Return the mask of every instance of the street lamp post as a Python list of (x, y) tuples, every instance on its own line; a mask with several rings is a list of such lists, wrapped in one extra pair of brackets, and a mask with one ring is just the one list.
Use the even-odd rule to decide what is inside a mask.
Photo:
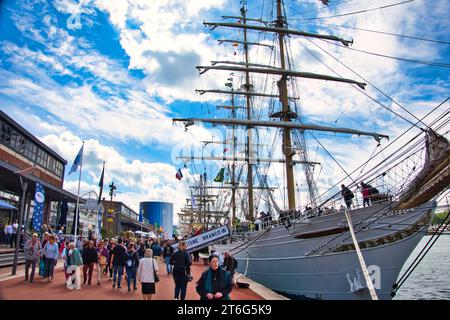
[[(111, 198), (110, 199), (110, 207), (109, 211), (111, 216), (113, 211), (114, 211), (113, 206), (113, 201), (114, 191), (118, 188), (114, 185), (114, 181), (112, 181), (112, 182), (109, 186), (110, 190), (109, 194)], [(108, 228), (110, 234), (111, 232), (111, 219), (112, 221), (111, 217), (108, 217)]]
[(21, 187), (22, 189), (22, 193), (20, 205), (19, 217), (18, 222), (19, 220), (19, 226), (16, 234), (15, 245), (14, 257), (13, 262), (12, 275), (15, 275), (16, 273), (18, 258), (18, 254), (20, 245), (20, 241), (22, 232), (22, 220), (24, 215), (25, 207), (25, 200), (28, 184), (28, 182), (24, 181), (23, 180), (22, 176), (20, 176)]

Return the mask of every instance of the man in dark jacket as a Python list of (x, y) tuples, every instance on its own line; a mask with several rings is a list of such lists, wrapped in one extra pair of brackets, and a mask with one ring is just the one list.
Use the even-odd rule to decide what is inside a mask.
[(224, 261), (223, 266), (230, 274), (231, 278), (233, 278), (235, 271), (235, 270), (237, 266), (237, 262), (235, 258), (231, 256), (229, 252), (225, 252), (224, 257)]
[(172, 267), (170, 263), (170, 258), (174, 252), (174, 248), (171, 245), (169, 241), (166, 241), (166, 242), (163, 248), (163, 256), (166, 266), (168, 276), (172, 271)]
[(354, 197), (354, 195), (350, 189), (343, 184), (341, 186), (341, 194), (343, 197), (347, 207), (350, 210), (352, 204), (352, 200)]
[(170, 264), (174, 265), (173, 270), (173, 276), (175, 284), (175, 298), (177, 301), (180, 295), (180, 300), (185, 300), (187, 285), (189, 280), (187, 275), (190, 275), (190, 267), (192, 263), (190, 256), (186, 250), (187, 247), (185, 242), (181, 241), (179, 245), (179, 250), (173, 254), (170, 258)]
[(232, 278), (228, 272), (219, 266), (219, 260), (217, 256), (211, 255), (209, 258), (209, 263), (210, 267), (203, 273), (201, 277), (197, 283), (196, 290), (200, 296), (200, 300), (228, 300), (230, 299), (229, 295), (232, 290)]
[[(92, 273), (93, 273), (94, 265), (99, 262), (98, 261), (98, 257), (96, 248), (94, 248), (94, 241), (90, 240), (87, 247), (83, 250), (82, 256), (83, 262), (83, 273), (84, 283), (85, 285), (88, 279), (88, 285), (91, 285)], [(86, 272), (87, 274), (87, 270), (89, 270), (89, 277), (87, 280)]]
[(117, 288), (120, 289), (121, 287), (121, 282), (125, 265), (126, 259), (126, 250), (122, 243), (122, 239), (120, 238), (119, 238), (116, 245), (114, 247), (112, 251), (112, 254), (110, 268), (113, 268), (113, 283), (112, 287), (115, 288), (116, 284), (116, 278), (117, 280)]
[(162, 249), (158, 241), (156, 241), (151, 247), (151, 248), (153, 252), (153, 256), (154, 258), (159, 257), (160, 257), (162, 253)]

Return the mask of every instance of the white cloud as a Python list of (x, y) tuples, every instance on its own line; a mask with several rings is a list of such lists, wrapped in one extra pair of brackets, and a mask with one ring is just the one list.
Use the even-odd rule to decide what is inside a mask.
[[(104, 191), (107, 190), (107, 186), (113, 179), (118, 188), (115, 201), (121, 201), (137, 212), (139, 208), (139, 202), (146, 201), (167, 201), (174, 204), (174, 217), (176, 223), (178, 210), (185, 204), (185, 198), (189, 195), (186, 180), (178, 181), (175, 177), (177, 168), (169, 164), (157, 162), (145, 162), (137, 159), (129, 160), (112, 147), (103, 145), (95, 139), (90, 139), (85, 141), (83, 161), (83, 171), (80, 195), (93, 190), (97, 192), (99, 188), (97, 184), (101, 173), (103, 160), (107, 161), (105, 165)], [(40, 139), (64, 158), (69, 159), (68, 166), (69, 169), (82, 143), (81, 138), (69, 131), (65, 131), (58, 134), (46, 134)], [(78, 181), (78, 174), (73, 174), (65, 178), (64, 188), (77, 195)]]
[[(189, 128), (188, 135), (181, 126), (173, 126), (170, 119), (171, 113), (164, 104), (155, 102), (157, 97), (169, 102), (178, 99), (197, 101), (211, 101), (215, 96), (199, 96), (194, 92), (195, 88), (207, 89), (222, 88), (228, 73), (211, 71), (201, 77), (196, 75), (195, 64), (209, 64), (210, 60), (242, 60), (241, 52), (235, 56), (232, 45), (218, 46), (213, 37), (201, 24), (203, 15), (212, 16), (217, 21), (216, 9), (221, 9), (221, 14), (237, 14), (227, 9), (233, 4), (222, 1), (181, 1), (96, 0), (94, 9), (91, 1), (82, 1), (82, 9), (86, 17), (97, 9), (107, 13), (112, 24), (119, 32), (121, 45), (129, 57), (130, 63), (126, 68), (117, 60), (103, 55), (95, 49), (95, 44), (55, 26), (55, 17), (47, 15), (42, 19), (46, 28), (36, 28), (36, 18), (30, 13), (15, 13), (12, 18), (23, 35), (40, 43), (44, 49), (40, 50), (5, 42), (0, 43), (7, 60), (13, 65), (12, 71), (0, 70), (0, 93), (23, 104), (44, 109), (52, 115), (48, 125), (40, 124), (38, 129), (45, 133), (44, 139), (71, 162), (81, 143), (80, 137), (86, 136), (87, 174), (94, 181), (101, 169), (101, 159), (108, 159), (107, 166), (114, 169), (107, 173), (109, 179), (116, 178), (119, 184), (134, 191), (118, 195), (118, 199), (125, 199), (135, 210), (139, 200), (160, 200), (177, 201), (178, 208), (183, 204), (187, 190), (174, 178), (175, 168), (168, 164), (143, 162), (138, 159), (126, 159), (113, 148), (99, 144), (100, 136), (115, 137), (118, 143), (137, 141), (143, 144), (155, 143), (159, 149), (174, 145), (184, 147), (202, 140), (210, 140), (213, 133), (197, 125)], [(385, 133), (395, 137), (409, 125), (382, 109), (348, 85), (310, 80), (297, 80), (298, 92), (303, 113), (310, 121)], [(437, 78), (418, 84), (412, 69), (396, 61), (378, 58), (336, 47), (319, 41), (315, 42), (398, 100), (418, 116), (425, 114), (448, 92), (448, 79)], [(408, 11), (401, 6), (367, 15), (354, 15), (327, 22), (397, 33), (426, 35), (438, 29), (436, 34), (446, 36), (448, 21), (439, 22), (442, 26), (432, 23), (433, 15), (448, 11), (448, 1), (418, 2), (408, 4)], [(318, 31), (355, 39), (354, 48), (391, 55), (438, 60), (442, 51), (424, 43), (353, 30), (331, 28), (319, 26)], [(295, 69), (333, 75), (331, 68), (344, 77), (359, 79), (306, 40), (292, 37), (290, 51)], [(322, 136), (324, 143), (349, 172), (365, 161), (374, 148), (373, 140), (363, 139), (357, 143), (351, 138), (346, 140)], [(323, 153), (318, 153), (317, 160), (325, 163), (318, 188), (323, 191), (344, 175), (338, 166), (329, 161)], [(388, 4), (388, 0), (384, 1), (349, 2), (331, 9), (321, 10), (321, 14), (340, 13)], [(253, 76), (255, 91), (277, 92), (276, 77)], [(279, 111), (279, 103), (263, 99), (254, 99), (254, 113), (256, 117), (266, 118), (269, 108)], [(251, 62), (267, 64), (266, 58), (275, 58), (267, 49), (252, 47), (250, 54)], [(58, 0), (53, 4), (60, 13), (71, 14), (75, 9), (70, 1)], [(372, 88), (368, 87), (367, 92), (398, 112), (398, 108)], [(74, 81), (62, 86), (50, 77), (55, 74), (72, 76)], [(242, 40), (242, 33), (215, 29), (214, 34)], [(129, 75), (128, 69), (141, 69), (146, 77), (142, 80), (136, 80)], [(248, 32), (251, 40), (271, 43), (271, 38)], [(283, 167), (279, 165), (270, 173), (271, 179), (283, 176)], [(63, 129), (66, 122), (78, 129), (76, 135)], [(306, 187), (299, 169), (296, 175), (300, 189)], [(305, 47), (314, 52), (329, 68), (316, 61)], [(234, 81), (237, 88), (242, 81), (242, 75), (235, 74)], [(311, 4), (320, 8), (319, 1), (311, 0)], [(278, 190), (277, 199), (282, 201), (282, 190)], [(267, 136), (265, 141), (272, 141), (275, 134)], [(85, 78), (78, 75), (85, 72), (90, 75)], [(318, 146), (309, 140), (313, 150)], [(73, 182), (68, 181), (68, 188), (73, 188)], [(82, 188), (93, 187), (86, 182)], [(283, 157), (278, 149), (277, 157)], [(300, 203), (305, 204), (304, 196)]]

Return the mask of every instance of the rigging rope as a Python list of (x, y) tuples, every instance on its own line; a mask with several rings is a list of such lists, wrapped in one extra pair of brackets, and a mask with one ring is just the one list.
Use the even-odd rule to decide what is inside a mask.
[(387, 8), (404, 4), (409, 3), (414, 1), (416, 0), (408, 0), (400, 2), (375, 8), (368, 9), (357, 11), (329, 16), (318, 17), (308, 18), (300, 18), (294, 19), (296, 18), (290, 18), (290, 20), (297, 20), (301, 21), (314, 20), (333, 18), (351, 15), (363, 13), (367, 13), (368, 12)]
[(426, 65), (435, 67), (439, 67), (450, 68), (450, 64), (446, 63), (429, 61), (420, 60), (407, 58), (397, 57), (384, 54), (377, 53), (349, 47), (344, 46), (337, 43), (333, 43), (333, 42), (321, 39), (320, 38), (321, 41), (340, 47), (345, 48), (350, 50), (367, 54), (379, 57), (387, 58), (400, 61), (418, 64)]
[[(380, 89), (359, 74), (327, 51), (321, 47), (311, 40), (307, 39), (310, 42), (331, 57), (339, 63), (362, 79), (374, 88), (384, 96), (394, 103), (418, 121), (416, 124), (412, 122), (386, 106), (379, 101), (368, 94), (363, 90), (359, 88), (356, 88), (357, 90), (390, 112), (409, 123), (411, 125), (415, 126), (419, 128), (423, 131), (424, 129), (417, 125), (421, 121), (429, 130), (429, 127), (408, 110)], [(339, 75), (338, 73), (335, 74)]]
[[(306, 13), (315, 12), (319, 12), (329, 8), (335, 6), (350, 2), (355, 1), (353, 0), (345, 0), (347, 1), (343, 1), (329, 4), (328, 5), (318, 9), (314, 9), (301, 12), (294, 7), (293, 7), (289, 5), (287, 6), (294, 11), (295, 11), (302, 15)], [(296, 16), (295, 14), (294, 16)]]
[[(392, 145), (399, 139), (413, 128), (413, 126), (405, 131), (388, 145), (377, 153), (376, 156), (378, 155)], [(450, 96), (442, 102), (422, 118), (422, 121), (435, 111), (442, 105), (450, 99)], [(356, 227), (361, 224), (365, 221), (389, 206), (390, 205), (386, 205), (359, 223), (354, 226)], [(319, 248), (324, 246), (330, 243), (341, 236), (343, 234), (340, 234), (330, 240), (319, 246)], [(319, 197), (324, 195), (342, 182), (345, 179), (342, 179), (334, 185), (321, 195)], [(420, 136), (420, 133), (414, 137), (407, 143), (403, 145), (400, 149), (404, 148), (410, 143)], [(374, 168), (378, 167), (381, 163), (385, 162), (391, 157), (395, 154), (393, 154), (374, 167)], [(366, 164), (362, 164), (362, 165), (354, 170), (351, 174), (355, 173), (358, 170)], [(323, 205), (331, 199), (337, 195), (337, 194), (331, 198), (320, 204)], [(434, 122), (435, 124), (440, 118), (436, 120)]]
[(314, 22), (310, 22), (313, 23), (321, 25), (333, 27), (340, 28), (352, 29), (366, 32), (375, 33), (385, 35), (393, 36), (403, 38), (412, 39), (422, 41), (437, 43), (441, 44), (450, 45), (450, 42), (440, 40), (423, 38), (422, 37), (412, 36), (400, 34), (392, 33), (384, 31), (366, 29), (362, 28), (347, 26), (331, 24), (329, 24), (318, 22)]

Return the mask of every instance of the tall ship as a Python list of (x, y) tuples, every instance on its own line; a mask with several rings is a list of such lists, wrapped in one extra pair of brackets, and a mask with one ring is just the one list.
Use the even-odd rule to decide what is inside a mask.
[[(408, 119), (365, 91), (368, 81), (355, 73), (356, 79), (344, 78), (329, 68), (331, 74), (321, 74), (299, 70), (293, 59), (291, 43), (299, 38), (311, 41), (317, 39), (349, 47), (354, 41), (337, 36), (307, 32), (288, 24), (283, 0), (265, 2), (261, 17), (248, 17), (246, 3), (242, 1), (239, 15), (224, 16), (221, 22), (203, 22), (214, 32), (221, 32), (217, 43), (233, 51), (233, 58), (212, 61), (210, 65), (196, 66), (200, 74), (225, 75), (224, 87), (217, 86), (217, 78), (211, 81), (216, 87), (196, 89), (199, 94), (220, 95), (220, 105), (207, 112), (212, 116), (173, 118), (174, 122), (185, 126), (187, 136), (191, 125), (200, 124), (223, 128), (223, 135), (209, 141), (195, 141), (202, 151), (190, 144), (179, 158), (191, 175), (191, 194), (180, 214), (180, 222), (186, 233), (198, 228), (210, 229), (223, 224), (228, 224), (233, 235), (213, 246), (221, 253), (228, 251), (237, 259), (239, 272), (273, 290), (295, 299), (391, 299), (393, 288), (407, 259), (426, 233), (434, 210), (450, 183), (450, 146), (447, 138), (449, 114), (437, 107), (421, 118), (409, 113)], [(409, 122), (409, 128), (394, 139), (380, 132), (365, 131), (361, 127), (349, 128), (310, 119), (304, 115), (301, 86), (304, 81), (315, 81), (319, 86), (334, 82), (348, 97), (363, 95), (386, 112), (391, 112)], [(344, 137), (352, 137), (356, 144), (361, 143), (361, 153), (373, 144), (374, 151), (352, 172), (348, 173), (321, 139), (335, 140), (335, 151)], [(318, 185), (322, 170), (333, 176), (326, 178), (330, 186)], [(311, 150), (321, 148), (320, 163)]]

